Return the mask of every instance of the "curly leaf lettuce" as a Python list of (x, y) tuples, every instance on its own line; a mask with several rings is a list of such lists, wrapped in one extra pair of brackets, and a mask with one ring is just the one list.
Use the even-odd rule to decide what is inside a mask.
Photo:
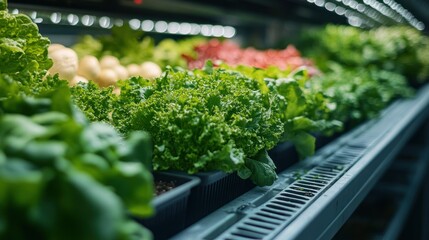
[[(274, 181), (275, 176), (262, 182), (262, 178), (250, 177), (256, 174), (260, 176), (267, 174), (271, 176), (273, 171), (269, 168), (255, 167), (254, 163), (246, 163), (261, 151), (274, 147), (283, 134), (282, 110), (284, 102), (280, 95), (268, 91), (265, 82), (248, 78), (239, 73), (226, 70), (212, 68), (208, 65), (205, 70), (196, 70), (192, 72), (169, 69), (165, 75), (157, 80), (152, 84), (148, 84), (138, 78), (132, 79), (121, 87), (120, 101), (128, 101), (128, 112), (114, 110), (112, 117), (114, 123), (121, 123), (123, 132), (127, 134), (131, 130), (146, 130), (152, 135), (154, 144), (153, 166), (155, 170), (163, 170), (172, 169), (185, 171), (192, 173), (209, 170), (221, 170), (227, 172), (232, 172), (243, 168), (248, 164), (250, 172), (249, 177), (259, 185), (269, 185)], [(121, 100), (122, 96), (129, 99), (131, 95), (133, 100)]]
[(330, 134), (338, 130), (342, 127), (342, 123), (335, 119), (328, 119), (326, 118), (332, 110), (328, 105), (328, 101), (321, 90), (311, 87), (313, 83), (306, 68), (299, 68), (294, 71), (282, 70), (276, 67), (270, 67), (266, 69), (262, 69), (245, 66), (230, 67), (226, 65), (220, 65), (224, 68), (231, 68), (244, 74), (249, 77), (257, 79), (260, 81), (266, 81), (270, 90), (281, 95), (284, 99), (286, 103), (283, 109), (284, 134), (281, 141), (291, 141), (295, 146), (301, 158), (313, 155), (315, 150), (315, 137), (311, 134), (318, 133)]
[[(0, 36), (0, 62), (2, 63), (0, 66), (0, 74), (6, 74), (14, 76), (18, 78), (31, 74), (49, 69), (52, 65), (52, 61), (48, 57), (48, 53), (47, 49), (50, 43), (50, 41), (39, 33), (37, 25), (33, 23), (28, 16), (21, 14), (14, 15), (9, 13), (5, 10), (0, 10)], [(6, 2), (2, 1), (2, 5), (6, 7)]]
[(109, 122), (111, 113), (113, 108), (113, 103), (116, 99), (116, 95), (112, 93), (113, 87), (102, 88), (98, 87), (96, 83), (91, 81), (84, 84), (79, 84), (71, 88), (71, 91), (73, 98), (74, 103), (84, 112), (87, 118), (91, 121)]
[(0, 0), (0, 11), (8, 9), (7, 8), (7, 1), (5, 0)]

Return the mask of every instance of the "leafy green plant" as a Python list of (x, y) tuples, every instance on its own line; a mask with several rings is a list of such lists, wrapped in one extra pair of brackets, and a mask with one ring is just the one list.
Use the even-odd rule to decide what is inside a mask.
[[(0, 139), (0, 207), (2, 227), (0, 229), (0, 238), (15, 239), (41, 238), (46, 239), (130, 239), (137, 232), (145, 239), (150, 237), (151, 233), (129, 221), (126, 212), (141, 216), (148, 216), (153, 212), (150, 203), (152, 196), (152, 177), (149, 171), (151, 159), (151, 146), (150, 139), (146, 133), (131, 133), (127, 141), (110, 125), (98, 123), (89, 123), (82, 114), (71, 104), (69, 87), (65, 85), (61, 87), (56, 86), (49, 91), (45, 88), (39, 96), (21, 93), (0, 100)], [(1, 85), (5, 86), (17, 84), (17, 82), (5, 83), (4, 79), (0, 78)], [(22, 226), (26, 226), (26, 231), (22, 231)]]
[(376, 68), (399, 73), (407, 77), (409, 81), (425, 81), (429, 76), (429, 38), (417, 30), (407, 26), (381, 27), (370, 30), (364, 30), (348, 26), (343, 26), (327, 25), (324, 29), (317, 31), (312, 31), (307, 33), (304, 38), (310, 39), (313, 44), (307, 46), (305, 53), (315, 59), (318, 66), (324, 70), (329, 70), (331, 62), (336, 62), (347, 68), (365, 67)]
[(184, 57), (185, 54), (188, 57), (195, 57), (197, 53), (195, 52), (194, 48), (198, 45), (206, 42), (208, 40), (203, 37), (199, 37), (191, 37), (179, 40), (168, 39), (164, 39), (155, 45), (154, 52), (153, 61), (157, 63), (161, 66), (165, 68), (167, 66), (176, 66), (185, 67), (187, 66), (187, 62)]
[(113, 87), (101, 88), (94, 82), (90, 81), (90, 82), (83, 84), (79, 84), (71, 88), (71, 90), (74, 102), (85, 114), (88, 119), (92, 121), (109, 122), (111, 120), (110, 116), (113, 109), (113, 105), (117, 98), (115, 94), (113, 94)]
[(95, 38), (89, 35), (82, 36), (81, 40), (72, 47), (77, 53), (80, 58), (86, 55), (91, 55), (100, 58), (105, 55), (111, 55), (117, 57), (121, 63), (121, 64), (126, 65), (133, 63), (141, 63), (145, 61), (153, 59), (154, 40), (150, 37), (144, 35), (143, 31), (137, 31), (133, 30), (128, 26), (125, 25), (121, 27), (113, 27), (110, 35), (106, 35)]
[(134, 77), (119, 83), (121, 90), (120, 96), (114, 96), (110, 90), (100, 89), (90, 84), (75, 87), (73, 93), (77, 104), (89, 116), (109, 122), (126, 135), (131, 130), (147, 130), (154, 138), (154, 154), (153, 165), (155, 170), (180, 170), (192, 173), (211, 170), (221, 170), (227, 172), (237, 171), (242, 178), (251, 178), (257, 185), (270, 185), (276, 178), (275, 167), (264, 151), (273, 147), (280, 141), (292, 141), (302, 158), (312, 155), (315, 150), (315, 139), (312, 134), (316, 132), (334, 132), (342, 126), (340, 122), (333, 119), (326, 119), (330, 110), (327, 101), (319, 90), (309, 87), (310, 79), (305, 69), (290, 72), (282, 71), (277, 68), (259, 69), (241, 66), (232, 70), (227, 70), (225, 66), (214, 68), (208, 63), (204, 70), (185, 71), (178, 69), (168, 69), (165, 76), (152, 81)]
[(329, 104), (333, 109), (328, 115), (327, 119), (337, 119), (350, 125), (354, 125), (365, 120), (378, 116), (379, 112), (389, 104), (393, 100), (402, 97), (408, 97), (412, 95), (413, 91), (408, 85), (406, 79), (401, 75), (396, 73), (383, 70), (373, 69), (364, 69), (360, 68), (352, 70), (346, 69), (336, 64), (330, 72), (313, 78), (313, 87), (322, 90)]
[(0, 30), (0, 74), (2, 75), (6, 74), (17, 79), (25, 79), (27, 76), (35, 74), (41, 71), (46, 70), (52, 65), (52, 61), (47, 57), (47, 48), (51, 42), (46, 38), (41, 36), (37, 27), (28, 16), (21, 14), (14, 15), (7, 12), (6, 7), (8, 2), (2, 0), (0, 4)]
[[(46, 91), (42, 96), (19, 95), (1, 101), (2, 111), (0, 118), (0, 189), (0, 211), (2, 215), (2, 228), (0, 228), (0, 237), (7, 239), (26, 239), (36, 237), (47, 239), (65, 238), (70, 239), (132, 239), (133, 232), (127, 232), (129, 227), (143, 234), (144, 238), (151, 237), (149, 232), (132, 224), (127, 218), (126, 211), (138, 216), (148, 216), (153, 212), (150, 203), (152, 196), (152, 177), (150, 172), (151, 150), (150, 138), (144, 133), (132, 133), (126, 141), (110, 125), (98, 123), (90, 123), (71, 105), (68, 86), (51, 89), (50, 97)], [(22, 226), (29, 227), (25, 232), (21, 230)]]
[(246, 77), (236, 72), (218, 69), (207, 66), (206, 70), (196, 70), (192, 72), (169, 69), (165, 75), (152, 83), (140, 78), (132, 78), (122, 84), (118, 107), (119, 111), (113, 110), (112, 118), (114, 125), (126, 133), (132, 130), (146, 130), (153, 136), (154, 146), (154, 152), (153, 165), (155, 170), (165, 170), (169, 169), (182, 170), (191, 173), (209, 170), (221, 170), (227, 172), (238, 171), (240, 176), (244, 178), (251, 178), (257, 185), (270, 185), (276, 178), (275, 167), (263, 151), (275, 146), (281, 137), (283, 132), (282, 114), (281, 109), (284, 103), (280, 95), (270, 92), (264, 81), (257, 81)]
[(342, 122), (338, 121), (334, 118), (328, 118), (332, 111), (321, 89), (311, 87), (313, 82), (305, 67), (293, 71), (287, 70), (282, 70), (274, 66), (263, 69), (245, 66), (230, 67), (226, 65), (221, 65), (222, 68), (228, 68), (242, 73), (248, 77), (267, 82), (270, 90), (274, 90), (274, 92), (280, 94), (286, 102), (283, 112), (284, 134), (281, 141), (291, 141), (295, 146), (301, 158), (304, 158), (313, 155), (315, 151), (315, 140), (314, 133), (320, 133), (328, 135), (340, 130), (342, 126)]
[(57, 75), (52, 77), (44, 75), (51, 64), (46, 54), (49, 41), (39, 35), (36, 25), (25, 15), (10, 15), (5, 11), (6, 1), (0, 1), (0, 49), (0, 59), (5, 62), (0, 67), (0, 239), (150, 239), (151, 235), (149, 231), (128, 218), (129, 213), (144, 217), (151, 215), (153, 210), (150, 204), (153, 195), (152, 176), (150, 171), (152, 147), (149, 135), (143, 132), (131, 132), (126, 140), (112, 126), (101, 123), (90, 123), (81, 112), (72, 103), (67, 82), (59, 79)]
[(204, 37), (194, 37), (178, 40), (168, 39), (164, 39), (157, 44), (153, 38), (145, 35), (143, 31), (133, 30), (126, 25), (121, 27), (113, 27), (110, 34), (96, 37), (89, 35), (82, 36), (78, 42), (72, 47), (77, 53), (80, 58), (90, 55), (100, 58), (105, 55), (112, 55), (118, 58), (123, 66), (134, 63), (139, 64), (145, 61), (152, 61), (164, 68), (167, 66), (175, 66), (186, 67), (187, 64), (182, 55), (195, 56), (194, 46), (207, 41)]

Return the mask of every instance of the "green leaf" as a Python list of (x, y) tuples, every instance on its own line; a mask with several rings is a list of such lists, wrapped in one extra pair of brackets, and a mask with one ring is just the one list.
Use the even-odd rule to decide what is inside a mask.
[(315, 125), (316, 125), (314, 121), (305, 117), (300, 116), (292, 119), (293, 131), (310, 131), (315, 129)]
[(250, 178), (256, 185), (261, 186), (267, 186), (272, 185), (277, 178), (277, 175), (275, 171), (276, 168), (272, 160), (268, 155), (268, 153), (264, 150), (262, 150), (253, 158), (246, 159), (246, 167), (250, 170), (252, 174), (251, 174)]
[(276, 79), (276, 86), (279, 93), (286, 98), (287, 102), (287, 108), (285, 113), (287, 118), (292, 118), (298, 116), (302, 114), (306, 107), (306, 100), (303, 92), (298, 83), (295, 79), (291, 78), (285, 78), (281, 79)]
[(142, 217), (147, 217), (153, 214), (153, 209), (151, 205), (152, 195), (153, 192), (152, 177), (151, 173), (145, 169), (141, 163), (137, 162), (122, 162), (117, 164), (109, 176), (104, 180), (108, 186), (113, 187), (115, 193), (120, 196), (128, 210), (134, 215)]
[(27, 208), (35, 205), (41, 196), (44, 185), (44, 173), (36, 169), (35, 166), (21, 159), (9, 158), (4, 164), (0, 165), (0, 210), (4, 207), (11, 205), (20, 207), (21, 208)]
[(140, 132), (132, 132), (129, 136), (126, 141), (127, 148), (129, 148), (129, 152), (122, 154), (126, 155), (121, 159), (125, 161), (136, 162), (140, 162), (148, 169), (152, 169), (152, 154), (153, 152), (152, 147), (152, 143), (150, 135), (146, 132), (138, 131)]
[(31, 119), (33, 122), (42, 125), (52, 125), (60, 123), (64, 123), (70, 119), (66, 114), (59, 112), (45, 112), (47, 113), (43, 113), (32, 116)]
[[(16, 77), (19, 78), (35, 71), (49, 70), (53, 62), (47, 57), (47, 49), (50, 43), (48, 39), (41, 36), (38, 32), (38, 28), (36, 24), (34, 24), (28, 16), (21, 14), (14, 15), (4, 11), (0, 11), (0, 24), (2, 27), (0, 30), (0, 53), (1, 51), (0, 60), (2, 63), (0, 66), (0, 73), (7, 74), (12, 74)], [(6, 2), (3, 1), (0, 6), (4, 9), (6, 6)]]
[(52, 140), (40, 142), (33, 141), (28, 143), (25, 147), (22, 152), (24, 158), (38, 165), (53, 164), (55, 160), (57, 160), (65, 156), (66, 150), (67, 150), (67, 146), (64, 142)]
[(6, 141), (2, 145), (0, 142), (0, 146), (5, 148), (5, 150), (8, 150), (8, 147), (15, 149), (20, 149), (25, 146), (18, 145), (14, 147), (11, 143), (9, 146), (7, 139), (12, 139), (8, 141), (14, 141), (13, 138), (17, 138), (17, 140), (23, 144), (32, 139), (40, 137), (47, 136), (50, 134), (50, 130), (48, 128), (39, 125), (33, 122), (28, 118), (24, 116), (18, 115), (8, 114), (0, 118), (1, 127), (0, 130), (0, 137)]
[(109, 123), (112, 119), (112, 112), (117, 111), (121, 111), (125, 104), (126, 103), (119, 103), (116, 105), (114, 105), (114, 101), (117, 97), (112, 93), (113, 87), (101, 88), (94, 82), (90, 81), (89, 83), (85, 84), (79, 84), (71, 89), (73, 101), (78, 107), (79, 109), (83, 111), (88, 119), (92, 121), (98, 121), (105, 122)]
[(85, 153), (81, 155), (73, 162), (73, 166), (81, 172), (83, 172), (91, 176), (95, 179), (97, 180), (101, 180), (105, 177), (106, 173), (110, 171), (110, 166), (106, 160), (102, 157), (96, 154), (90, 153)]
[(112, 154), (117, 154), (117, 148), (121, 146), (117, 144), (123, 141), (122, 137), (118, 133), (111, 125), (104, 123), (92, 123), (86, 127), (82, 133), (81, 138), (82, 147), (83, 146), (87, 152), (101, 152), (107, 154), (111, 151)]
[(71, 96), (69, 88), (67, 86), (63, 86), (56, 89), (55, 90), (51, 98), (52, 100), (52, 106), (51, 110), (61, 112), (71, 116), (72, 112), (72, 106), (70, 103), (70, 98)]
[(269, 165), (271, 168), (276, 169), (276, 167), (272, 160), (268, 154), (269, 153), (265, 150), (262, 150), (260, 151), (252, 158), (258, 161), (262, 162)]
[(28, 115), (31, 115), (44, 112), (49, 111), (52, 102), (50, 99), (44, 98), (37, 98), (30, 96), (20, 96), (16, 95), (18, 96), (12, 96), (8, 99), (4, 101), (4, 107), (6, 112), (11, 113), (16, 113)]
[(211, 60), (207, 60), (209, 61), (206, 61), (204, 66), (203, 69), (207, 74), (209, 74), (213, 73), (214, 66), (212, 61)]
[(243, 167), (237, 170), (237, 173), (239, 177), (243, 179), (247, 179), (252, 175), (252, 171), (248, 168), (244, 166)]
[[(120, 226), (124, 215), (123, 208), (120, 199), (107, 188), (96, 182), (87, 176), (75, 171), (69, 171), (65, 176), (55, 180), (57, 182), (55, 192), (47, 193), (38, 210), (39, 218), (46, 218), (51, 221), (45, 221), (47, 232), (46, 232), (48, 239), (62, 239), (66, 240), (79, 239), (85, 240), (96, 239), (116, 239), (116, 233)], [(78, 215), (76, 206), (78, 205), (79, 213)]]
[(301, 159), (305, 158), (314, 154), (315, 150), (315, 137), (308, 133), (304, 132), (300, 132), (289, 137), (289, 140), (294, 144), (297, 151)]
[(7, 0), (0, 0), (0, 11), (6, 10), (7, 8)]
[(6, 162), (6, 156), (4, 152), (0, 150), (0, 166)]
[(122, 226), (120, 230), (120, 234), (121, 234), (118, 239), (121, 240), (149, 240), (153, 239), (153, 237), (152, 233), (141, 225), (134, 221), (129, 221), (125, 222)]

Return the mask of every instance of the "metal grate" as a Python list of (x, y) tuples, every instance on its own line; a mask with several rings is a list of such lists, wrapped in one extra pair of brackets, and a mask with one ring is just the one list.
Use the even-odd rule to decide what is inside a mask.
[(361, 145), (343, 146), (337, 151), (320, 164), (315, 166), (302, 175), (296, 180), (272, 198), (256, 208), (241, 219), (216, 238), (226, 240), (230, 239), (239, 240), (266, 239), (271, 239), (276, 235), (309, 205), (315, 199), (319, 196), (364, 154), (367, 148)]

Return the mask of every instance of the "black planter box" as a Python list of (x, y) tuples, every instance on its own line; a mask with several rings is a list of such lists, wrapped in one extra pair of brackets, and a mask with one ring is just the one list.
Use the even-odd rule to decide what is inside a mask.
[(299, 160), (298, 153), (297, 153), (293, 144), (289, 142), (285, 142), (283, 143), (279, 143), (277, 146), (272, 149), (268, 151), (268, 154), (273, 161), (276, 167), (276, 172), (279, 173), (283, 171), (287, 168), (295, 163)]
[(189, 176), (167, 172), (158, 172), (154, 174), (154, 180), (171, 181), (175, 182), (176, 187), (154, 198), (153, 203), (155, 210), (155, 215), (146, 219), (139, 219), (135, 218), (137, 221), (152, 231), (155, 239), (166, 239), (183, 229), (184, 229), (189, 196), (192, 188), (196, 186), (201, 181), (197, 177)]
[(243, 180), (235, 173), (229, 174), (219, 171), (208, 172), (195, 174), (195, 176), (199, 177), (201, 181), (199, 185), (192, 190), (189, 199), (189, 204), (187, 213), (186, 224), (190, 225), (205, 216), (232, 200), (246, 192), (255, 186), (250, 180)]

